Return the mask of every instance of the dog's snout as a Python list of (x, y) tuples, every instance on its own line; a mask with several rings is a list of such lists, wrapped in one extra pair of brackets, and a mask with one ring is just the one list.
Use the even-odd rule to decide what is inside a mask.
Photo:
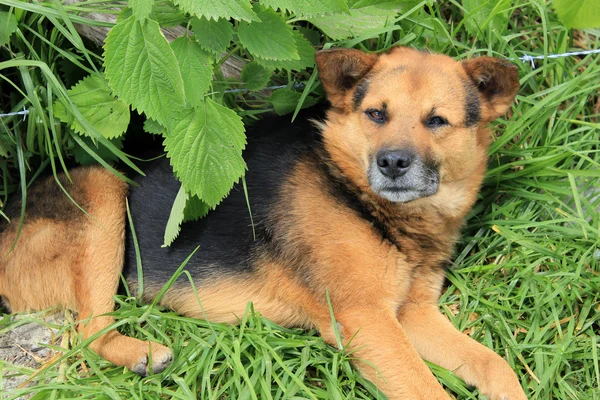
[(385, 176), (393, 179), (404, 175), (410, 167), (414, 156), (412, 152), (407, 150), (383, 150), (378, 152), (376, 157), (376, 161), (379, 171)]

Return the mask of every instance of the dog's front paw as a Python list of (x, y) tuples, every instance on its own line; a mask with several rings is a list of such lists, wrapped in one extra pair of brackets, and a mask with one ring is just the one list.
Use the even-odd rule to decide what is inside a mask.
[(527, 400), (527, 396), (525, 394), (515, 373), (505, 361), (499, 357), (495, 358), (488, 363), (488, 368), (486, 368), (486, 383), (478, 389), (491, 400)]
[(140, 358), (131, 369), (136, 373), (143, 376), (147, 376), (153, 373), (159, 373), (166, 369), (170, 364), (173, 358), (171, 350), (167, 347), (160, 345), (156, 343), (152, 343), (151, 363), (149, 366), (149, 359), (148, 355), (145, 355)]

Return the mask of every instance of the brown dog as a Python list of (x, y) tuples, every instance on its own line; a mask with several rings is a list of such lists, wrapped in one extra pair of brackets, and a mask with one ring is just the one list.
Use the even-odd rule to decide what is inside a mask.
[[(516, 68), (508, 62), (484, 56), (463, 62), (406, 48), (395, 48), (387, 54), (377, 55), (349, 49), (335, 49), (318, 52), (316, 58), (321, 81), (332, 106), (316, 130), (306, 121), (295, 124), (268, 118), (249, 130), (245, 158), (248, 164), (247, 182), (254, 226), (250, 222), (243, 190), (236, 190), (214, 211), (200, 221), (186, 225), (170, 249), (161, 248), (163, 230), (179, 186), (165, 158), (148, 165), (138, 187), (132, 187), (129, 198), (143, 264), (144, 298), (152, 299), (197, 245), (201, 247), (185, 265), (198, 289), (199, 301), (186, 278), (178, 278), (160, 302), (185, 315), (235, 324), (251, 300), (260, 314), (284, 326), (316, 327), (330, 344), (336, 341), (325, 293), (329, 294), (343, 343), (353, 350), (357, 368), (391, 399), (449, 399), (421, 358), (451, 370), (493, 400), (519, 400), (527, 398), (510, 366), (491, 350), (457, 331), (437, 308), (445, 272), (464, 219), (474, 202), (485, 171), (490, 135), (485, 125), (507, 111), (519, 87)], [(126, 185), (101, 168), (82, 168), (71, 172), (72, 183), (63, 177), (63, 183), (76, 202), (92, 216), (84, 215), (49, 179), (28, 191), (26, 221), (14, 250), (0, 263), (0, 291), (15, 312), (58, 305), (78, 309), (84, 339), (109, 325), (113, 319), (101, 315), (112, 311), (121, 269), (134, 292), (138, 286), (133, 238), (125, 222)], [(143, 374), (149, 373), (148, 355), (151, 351), (154, 373), (168, 367), (172, 352), (161, 344), (144, 342), (110, 331), (92, 342), (91, 348), (108, 360)], [(18, 223), (1, 226), (0, 249), (6, 255), (15, 240)], [(17, 222), (21, 204), (9, 205), (6, 212)]]

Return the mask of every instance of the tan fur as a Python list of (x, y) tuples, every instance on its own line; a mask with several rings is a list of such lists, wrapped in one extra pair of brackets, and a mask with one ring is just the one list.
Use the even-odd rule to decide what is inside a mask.
[[(70, 235), (68, 228), (65, 224), (53, 222), (48, 220), (40, 220), (23, 226), (18, 244), (19, 248), (6, 256), (13, 245), (17, 226), (12, 227), (11, 232), (4, 236), (0, 237), (0, 253), (5, 257), (0, 263), (0, 293), (8, 299), (12, 311), (22, 311), (46, 309), (57, 305), (72, 308), (77, 304), (72, 288), (72, 284), (63, 277), (71, 277), (71, 265), (78, 257), (77, 253), (61, 251), (71, 245), (71, 240), (75, 240), (75, 245), (83, 248), (83, 244)], [(46, 269), (42, 269), (39, 265), (50, 266)], [(55, 244), (62, 244), (62, 247)]]
[(198, 295), (187, 288), (169, 290), (161, 303), (186, 315), (211, 321), (229, 323), (238, 323), (246, 313), (249, 302), (252, 302), (255, 309), (260, 311), (261, 315), (279, 324), (286, 326), (294, 326), (307, 328), (312, 327), (311, 318), (307, 315), (307, 311), (314, 307), (313, 300), (308, 291), (296, 282), (290, 279), (289, 274), (285, 274), (285, 266), (270, 263), (265, 265), (262, 273), (258, 275), (232, 279), (228, 278), (212, 282), (208, 285), (197, 287)]
[[(70, 203), (73, 213), (81, 213), (78, 222), (45, 219), (29, 221), (27, 217), (14, 251), (8, 253), (15, 240), (17, 224), (12, 224), (9, 233), (0, 237), (0, 254), (8, 254), (0, 263), (0, 292), (7, 300), (13, 311), (42, 310), (56, 305), (79, 311), (80, 331), (83, 340), (90, 338), (114, 322), (114, 317), (102, 315), (114, 311), (113, 295), (116, 293), (123, 262), (126, 185), (109, 172), (99, 168), (82, 168), (71, 172), (74, 188), (85, 195), (74, 200), (89, 205), (86, 211), (91, 215), (86, 217)], [(163, 369), (171, 361), (171, 352), (166, 346), (126, 337), (113, 330), (98, 337), (90, 344), (90, 348), (106, 359), (117, 365), (123, 365), (139, 373), (148, 374), (148, 353), (152, 353), (153, 367), (157, 370)]]

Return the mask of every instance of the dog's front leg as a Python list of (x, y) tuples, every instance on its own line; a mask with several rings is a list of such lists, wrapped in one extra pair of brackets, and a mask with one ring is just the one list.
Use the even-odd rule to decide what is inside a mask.
[(448, 396), (411, 344), (395, 316), (393, 310), (387, 310), (384, 305), (366, 308), (345, 310), (336, 315), (344, 345), (351, 352), (354, 363), (365, 377), (374, 383), (391, 400), (449, 400)]
[(413, 283), (411, 287), (408, 300), (400, 309), (398, 313), (398, 319), (413, 346), (423, 358), (452, 371), (467, 383), (475, 386), (491, 400), (523, 400), (527, 399), (516, 375), (506, 361), (490, 349), (457, 330), (446, 317), (441, 314), (437, 305), (439, 294), (439, 288), (443, 279), (443, 274), (440, 270), (440, 276), (431, 275), (418, 277)]

